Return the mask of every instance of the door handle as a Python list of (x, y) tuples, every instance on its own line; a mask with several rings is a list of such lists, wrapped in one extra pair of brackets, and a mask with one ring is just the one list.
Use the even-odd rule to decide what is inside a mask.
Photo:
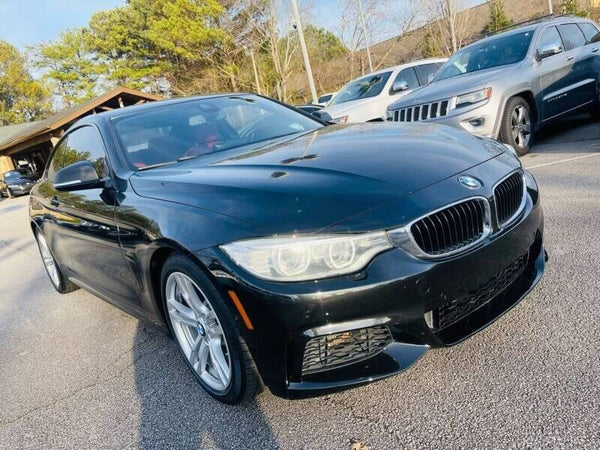
[(566, 58), (566, 61), (570, 61), (574, 59), (574, 56), (570, 56)]
[(599, 48), (594, 48), (590, 51), (593, 53), (595, 53), (599, 51)]
[(51, 205), (54, 206), (58, 206), (61, 204), (56, 196), (53, 197), (51, 197), (50, 202)]

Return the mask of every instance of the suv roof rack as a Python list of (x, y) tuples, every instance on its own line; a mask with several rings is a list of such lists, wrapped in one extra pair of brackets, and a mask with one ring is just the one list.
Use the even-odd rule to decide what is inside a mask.
[(484, 33), (483, 37), (491, 36), (516, 27), (544, 22), (549, 20), (554, 19), (565, 17), (574, 17), (573, 14), (556, 15), (552, 14), (547, 15), (539, 16), (523, 21), (506, 26), (494, 31), (488, 33)]

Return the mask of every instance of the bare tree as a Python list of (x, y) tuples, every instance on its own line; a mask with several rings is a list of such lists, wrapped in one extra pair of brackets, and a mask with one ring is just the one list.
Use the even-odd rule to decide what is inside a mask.
[(426, 24), (428, 31), (429, 44), (435, 51), (433, 52), (443, 56), (449, 56), (462, 47), (472, 35), (472, 18), (466, 0), (426, 0), (421, 2), (424, 11)]

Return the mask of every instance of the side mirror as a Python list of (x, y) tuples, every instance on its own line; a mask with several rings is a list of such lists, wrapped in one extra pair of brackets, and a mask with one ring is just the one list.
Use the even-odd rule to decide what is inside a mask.
[(435, 76), (435, 73), (430, 73), (427, 78), (427, 82), (428, 84), (432, 82)]
[(538, 59), (541, 60), (557, 54), (562, 52), (562, 46), (561, 46), (557, 44), (550, 44), (543, 46), (538, 52)]
[(404, 80), (395, 80), (392, 86), (392, 92), (395, 93), (403, 91), (408, 90), (409, 87), (407, 82)]
[(67, 166), (57, 171), (55, 175), (54, 186), (58, 191), (65, 191), (89, 189), (103, 187), (104, 183), (99, 176), (94, 165), (90, 161), (84, 160)]

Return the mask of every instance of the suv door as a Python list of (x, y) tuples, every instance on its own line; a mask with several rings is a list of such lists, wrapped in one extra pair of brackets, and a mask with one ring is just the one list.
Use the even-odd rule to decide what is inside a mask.
[[(102, 138), (98, 130), (91, 126), (85, 126), (68, 133), (61, 141), (53, 153), (43, 181), (38, 190), (44, 207), (49, 213), (43, 227), (45, 236), (54, 255), (62, 270), (77, 283), (113, 300), (135, 301), (137, 296), (131, 282), (131, 277), (120, 247), (117, 224), (115, 218), (115, 198), (111, 173)], [(83, 177), (79, 180), (72, 180), (73, 185), (67, 190), (54, 180), (62, 180), (60, 171), (76, 170), (83, 162), (88, 162), (92, 164), (98, 176), (102, 181), (103, 187), (78, 186), (76, 182), (86, 181)], [(69, 185), (69, 181), (61, 185)]]
[[(567, 94), (571, 81), (571, 68), (573, 63), (567, 60), (571, 56), (567, 56), (564, 50), (564, 44), (556, 26), (552, 25), (545, 28), (540, 31), (536, 44), (537, 55), (539, 60), (534, 70), (534, 78), (538, 85), (537, 103), (540, 107), (540, 116), (543, 121), (548, 120), (561, 114), (571, 108)], [(555, 47), (559, 49), (558, 53), (542, 58), (542, 51), (546, 48)]]
[(587, 41), (582, 31), (576, 23), (558, 24), (558, 28), (567, 51), (567, 60), (571, 66), (571, 72), (569, 76), (570, 82), (568, 94), (567, 98), (571, 97), (568, 102), (571, 109), (584, 105), (592, 101), (594, 97), (595, 85), (596, 76), (592, 73), (592, 66), (593, 56), (586, 47)]
[(588, 74), (586, 76), (594, 80), (594, 82), (590, 83), (590, 99), (594, 101), (598, 101), (598, 94), (600, 91), (600, 32), (596, 26), (596, 25), (590, 22), (581, 22), (577, 24), (582, 31), (586, 39), (586, 45), (582, 51), (582, 54), (585, 54)]

